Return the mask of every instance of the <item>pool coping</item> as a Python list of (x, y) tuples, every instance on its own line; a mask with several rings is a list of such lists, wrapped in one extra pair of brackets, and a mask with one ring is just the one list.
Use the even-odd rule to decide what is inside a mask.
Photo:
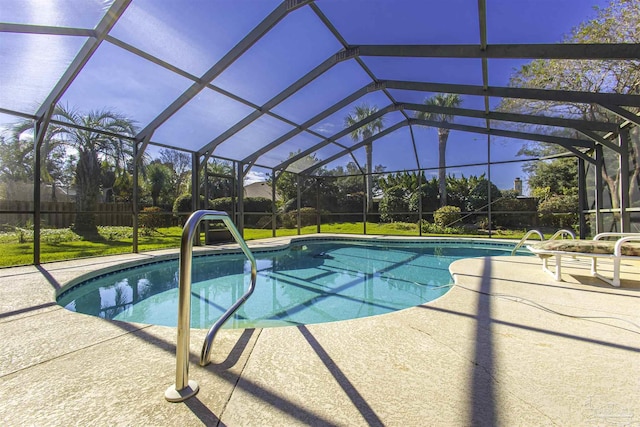
[[(640, 334), (630, 322), (640, 324), (637, 308), (640, 284), (637, 280), (640, 265), (624, 263), (623, 288), (614, 289), (588, 276), (589, 263), (571, 262), (564, 269), (566, 282), (556, 282), (542, 272), (536, 257), (473, 258), (454, 262), (450, 268), (457, 286), (432, 303), (379, 316), (301, 327), (287, 327), (253, 330), (221, 330), (213, 365), (201, 368), (196, 362), (202, 337), (202, 330), (192, 330), (190, 375), (201, 384), (199, 395), (180, 405), (164, 402), (163, 393), (175, 374), (175, 328), (107, 321), (67, 311), (53, 304), (56, 287), (101, 266), (167, 255), (162, 253), (132, 254), (21, 267), (0, 271), (0, 327), (5, 338), (1, 351), (0, 417), (9, 425), (39, 424), (66, 425), (71, 418), (78, 424), (109, 425), (225, 424), (230, 425), (447, 425), (492, 424), (562, 425), (611, 424), (622, 420), (630, 424), (640, 422), (640, 379), (628, 373), (640, 371)], [(579, 318), (594, 315), (603, 317), (597, 321)], [(257, 241), (252, 246), (259, 247), (269, 242)]]

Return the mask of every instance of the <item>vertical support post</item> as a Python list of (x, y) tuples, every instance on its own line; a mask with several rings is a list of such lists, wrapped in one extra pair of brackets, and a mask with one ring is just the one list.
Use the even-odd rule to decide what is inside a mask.
[(298, 173), (296, 176), (297, 198), (297, 235), (301, 235), (301, 183), (300, 176)]
[[(209, 161), (207, 158), (202, 166), (203, 170), (203, 186), (204, 206), (196, 206), (196, 210), (201, 209), (209, 209), (209, 199), (213, 197), (217, 197), (217, 194), (211, 194), (210, 189), (211, 185), (210, 184), (209, 168), (208, 165)], [(216, 179), (220, 179), (217, 176)]]
[(621, 232), (630, 232), (630, 217), (628, 209), (630, 208), (629, 193), (629, 149), (628, 145), (629, 139), (629, 132), (627, 128), (623, 129), (620, 129), (619, 138), (620, 153), (619, 158), (619, 169), (620, 173), (619, 180), (620, 183), (618, 187), (619, 191), (620, 211), (620, 228)]
[(134, 161), (133, 162), (133, 185), (132, 216), (133, 234), (132, 249), (133, 253), (139, 253), (139, 197), (140, 199), (139, 184), (140, 168), (142, 164), (142, 160), (144, 152), (150, 141), (153, 133), (149, 133), (142, 141), (133, 140), (132, 144)]
[[(192, 182), (192, 212), (196, 211), (200, 208), (199, 204), (200, 188), (200, 163), (199, 158), (197, 153), (192, 153), (192, 174), (191, 178)], [(198, 231), (195, 235), (194, 245), (200, 245), (200, 234)], [(205, 163), (205, 170), (206, 168), (206, 161)]]
[(596, 143), (595, 150), (595, 198), (596, 220), (596, 226), (595, 235), (604, 232), (603, 220), (601, 210), (603, 206), (603, 179), (602, 177), (604, 160), (603, 155), (603, 150), (602, 145)]
[(423, 196), (422, 187), (422, 170), (418, 170), (418, 193), (419, 199), (418, 212), (419, 216), (418, 220), (419, 236), (422, 236), (422, 213), (423, 215), (422, 206), (422, 194)]
[(40, 265), (40, 240), (41, 208), (41, 167), (42, 163), (41, 158), (41, 143), (44, 137), (40, 134), (45, 131), (42, 127), (42, 123), (36, 121), (34, 124), (34, 158), (33, 201), (34, 205), (33, 218), (34, 234), (33, 257), (33, 261), (34, 265)]
[(33, 197), (34, 209), (33, 213), (34, 231), (34, 236), (33, 257), (34, 265), (40, 265), (40, 254), (41, 248), (40, 244), (41, 232), (41, 177), (42, 159), (41, 148), (45, 138), (50, 119), (55, 108), (55, 104), (51, 103), (47, 109), (46, 113), (38, 120), (34, 122), (34, 166), (34, 180)]
[(367, 203), (368, 195), (366, 195), (367, 178), (366, 175), (363, 175), (364, 180), (363, 181), (365, 188), (365, 196), (363, 199), (363, 234), (367, 235), (367, 219), (368, 221), (367, 215), (368, 207)]
[(319, 178), (316, 177), (316, 215), (317, 233), (321, 233), (321, 225), (320, 206), (320, 183)]
[[(245, 221), (244, 202), (244, 164), (238, 161), (237, 166), (236, 186), (237, 192), (237, 211), (238, 215), (236, 224), (239, 232), (242, 237), (244, 237), (244, 225)], [(272, 199), (272, 205), (274, 202)]]
[(371, 211), (373, 207), (373, 184), (372, 173), (373, 169), (372, 162), (372, 144), (371, 142), (365, 145), (366, 157), (366, 175), (367, 177), (366, 182), (367, 204), (367, 211)]
[(197, 153), (192, 153), (192, 173), (191, 177), (192, 195), (192, 211), (196, 212), (195, 211), (199, 209), (200, 182), (199, 181), (200, 166), (199, 159)]
[[(239, 223), (239, 214), (237, 209), (239, 189), (237, 180), (238, 174), (238, 162), (234, 161), (231, 182), (231, 208), (232, 212), (230, 213), (232, 221), (235, 225)], [(244, 188), (242, 188), (243, 194), (244, 196)]]
[(140, 162), (138, 154), (139, 149), (137, 141), (133, 141), (133, 159), (134, 157), (132, 182), (133, 187), (132, 192), (132, 229), (132, 253), (139, 253), (139, 176), (139, 162)]
[(279, 176), (285, 171), (281, 171), (279, 175), (274, 168), (272, 171), (273, 180), (272, 181), (272, 190), (271, 188), (272, 194), (272, 237), (276, 237), (277, 231), (277, 213), (275, 199), (275, 192), (277, 180), (281, 177)]
[(492, 212), (491, 181), (491, 136), (489, 133), (487, 136), (487, 163), (488, 197), (487, 202), (488, 200), (488, 218), (489, 238), (493, 237), (492, 236)]
[[(208, 167), (210, 156), (205, 156), (201, 165), (202, 169), (202, 175), (204, 206), (200, 206), (199, 203), (196, 205), (195, 210), (204, 209), (209, 209), (209, 199), (213, 196), (217, 196), (210, 194), (210, 184), (209, 167)], [(203, 229), (205, 238), (205, 245), (210, 243), (209, 232), (210, 228), (209, 220), (200, 225), (199, 229)], [(199, 238), (200, 234), (199, 232), (198, 235), (197, 239)], [(201, 243), (197, 240), (196, 240), (199, 244)]]
[(578, 192), (579, 200), (578, 198), (579, 221), (579, 239), (585, 239), (587, 234), (586, 230), (587, 224), (585, 214), (587, 208), (586, 185), (586, 177), (585, 162), (583, 158), (577, 157), (578, 167)]

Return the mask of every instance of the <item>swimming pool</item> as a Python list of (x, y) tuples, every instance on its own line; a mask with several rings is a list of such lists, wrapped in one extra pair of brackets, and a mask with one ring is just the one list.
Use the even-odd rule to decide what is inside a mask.
[[(514, 244), (467, 240), (444, 240), (397, 241), (365, 239), (297, 240), (284, 249), (254, 251), (258, 272), (255, 292), (224, 326), (234, 328), (265, 327), (321, 323), (377, 315), (422, 304), (444, 295), (452, 284), (448, 267), (454, 260), (471, 257), (509, 255)], [(174, 259), (140, 265), (96, 276), (80, 283), (63, 292), (58, 298), (58, 303), (67, 309), (109, 319), (170, 326), (176, 326), (178, 301), (178, 260)], [(230, 305), (243, 294), (249, 283), (250, 265), (242, 253), (198, 255), (193, 261), (191, 297), (191, 328), (209, 328)]]

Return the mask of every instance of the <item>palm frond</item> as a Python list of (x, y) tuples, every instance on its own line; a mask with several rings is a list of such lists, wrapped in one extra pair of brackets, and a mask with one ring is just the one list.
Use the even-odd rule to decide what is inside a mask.
[[(460, 106), (462, 102), (462, 98), (457, 94), (449, 94), (439, 93), (424, 100), (424, 104), (428, 106), (433, 106), (451, 108), (456, 108)], [(433, 112), (424, 112), (420, 111), (415, 113), (415, 117), (419, 119), (432, 121), (449, 123), (454, 121), (455, 116), (450, 114), (437, 113)]]
[[(350, 135), (353, 140), (357, 142), (368, 138), (384, 129), (384, 121), (382, 116), (378, 118), (365, 124), (364, 124), (351, 132)], [(355, 106), (352, 112), (345, 117), (345, 128), (347, 128), (358, 124), (366, 119), (370, 116), (378, 112), (377, 106), (371, 106), (367, 104), (360, 104), (362, 105)]]

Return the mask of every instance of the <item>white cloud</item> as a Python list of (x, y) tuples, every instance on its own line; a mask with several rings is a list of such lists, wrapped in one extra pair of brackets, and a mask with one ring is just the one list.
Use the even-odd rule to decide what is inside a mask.
[(249, 171), (246, 176), (244, 180), (244, 185), (248, 185), (257, 182), (263, 182), (267, 180), (267, 177), (265, 173), (253, 171)]
[(314, 127), (313, 129), (318, 132), (323, 134), (332, 135), (334, 132), (335, 125), (332, 123), (328, 122), (324, 122)]

